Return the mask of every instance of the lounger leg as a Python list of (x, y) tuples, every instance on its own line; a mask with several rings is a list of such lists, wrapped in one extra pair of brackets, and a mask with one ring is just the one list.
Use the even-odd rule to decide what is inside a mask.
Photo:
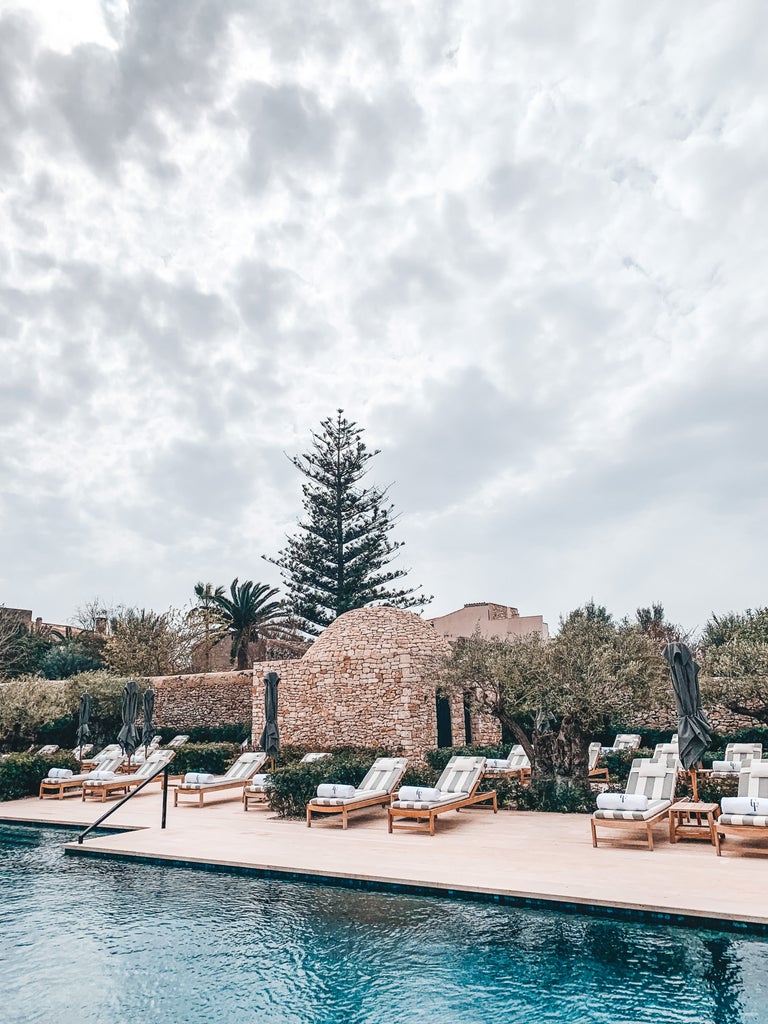
[(721, 855), (721, 850), (720, 835), (715, 825), (715, 841), (716, 853), (719, 858)]
[(652, 827), (650, 824), (645, 827), (647, 827), (648, 847), (650, 851), (654, 850), (653, 832)]
[(595, 849), (598, 845), (597, 838), (596, 827), (594, 819), (590, 819), (592, 838), (592, 844)]
[(179, 791), (176, 787), (174, 790), (174, 807), (178, 806), (178, 799)]
[(199, 793), (199, 806), (202, 807), (203, 805), (203, 790), (201, 789)]
[(348, 812), (345, 806), (342, 810), (342, 824), (343, 830), (347, 830), (347, 822)]
[(392, 835), (393, 829), (393, 816), (388, 809), (388, 833)]
[(434, 837), (435, 831), (435, 815), (432, 813), (430, 813), (429, 818), (429, 834)]
[(306, 811), (306, 823), (308, 828), (311, 828), (311, 809), (308, 805)]

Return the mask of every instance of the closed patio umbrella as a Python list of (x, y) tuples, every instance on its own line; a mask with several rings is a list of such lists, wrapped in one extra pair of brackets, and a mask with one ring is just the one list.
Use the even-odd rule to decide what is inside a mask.
[[(703, 753), (709, 747), (711, 727), (706, 715), (702, 709), (698, 681), (700, 666), (696, 663), (688, 646), (681, 642), (671, 642), (664, 648), (662, 655), (668, 663), (677, 706), (678, 720), (678, 741), (679, 757), (684, 769), (689, 770), (695, 769)], [(694, 799), (698, 797), (695, 774), (691, 776), (694, 786)]]
[(80, 749), (80, 756), (79, 758), (82, 762), (82, 749), (84, 745), (90, 738), (89, 719), (90, 719), (91, 701), (90, 696), (86, 690), (81, 696), (79, 705), (78, 726), (76, 737), (76, 744)]
[(272, 760), (274, 765), (274, 760), (279, 752), (280, 737), (277, 722), (279, 676), (274, 672), (270, 672), (264, 677), (265, 689), (265, 725), (259, 740), (259, 745)]
[(141, 744), (145, 749), (145, 759), (148, 754), (148, 749), (152, 740), (153, 726), (152, 721), (154, 706), (155, 694), (150, 686), (144, 693), (143, 704), (143, 710), (144, 714), (141, 740)]
[(124, 752), (128, 757), (129, 764), (138, 744), (138, 733), (135, 725), (138, 712), (138, 696), (139, 692), (137, 683), (131, 679), (126, 685), (123, 692), (122, 711), (122, 727), (118, 735), (117, 740)]

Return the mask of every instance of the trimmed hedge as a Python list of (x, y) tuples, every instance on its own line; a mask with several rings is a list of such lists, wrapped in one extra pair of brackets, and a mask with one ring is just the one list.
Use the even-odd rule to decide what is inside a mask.
[(57, 754), (50, 755), (14, 754), (0, 761), (0, 801), (14, 800), (29, 796), (38, 796), (41, 780), (47, 776), (49, 769), (54, 767), (71, 769), (74, 773), (79, 771), (79, 763), (70, 754)]
[(179, 749), (171, 763), (170, 770), (172, 775), (178, 775), (196, 771), (209, 772), (216, 775), (223, 774), (236, 759), (240, 752), (238, 744), (230, 743), (192, 743), (188, 742)]
[(159, 728), (155, 731), (160, 734), (165, 744), (177, 735), (183, 733), (189, 735), (188, 743), (197, 744), (226, 743), (239, 745), (251, 736), (251, 722), (246, 722), (237, 723), (218, 726), (199, 726), (193, 725), (182, 728), (171, 729), (164, 727)]

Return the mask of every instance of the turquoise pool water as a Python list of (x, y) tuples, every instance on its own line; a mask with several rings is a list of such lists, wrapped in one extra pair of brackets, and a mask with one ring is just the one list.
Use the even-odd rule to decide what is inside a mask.
[(557, 1022), (736, 1024), (768, 1020), (768, 940), (438, 899), (373, 893), (64, 855), (61, 844), (74, 838), (71, 831), (0, 826), (0, 1021), (5, 1023), (170, 1024), (341, 1024), (503, 1024)]

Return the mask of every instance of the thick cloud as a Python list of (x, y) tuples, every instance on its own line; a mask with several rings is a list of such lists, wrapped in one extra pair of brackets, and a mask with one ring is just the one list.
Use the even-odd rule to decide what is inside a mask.
[(620, 614), (657, 599), (688, 626), (701, 625), (711, 610), (764, 604), (766, 330), (763, 298), (767, 197), (766, 7), (755, 0), (742, 5), (652, 2), (635, 9), (612, 3), (333, 2), (321, 5), (235, 0), (103, 1), (61, 11), (41, 0), (0, 0), (0, 600), (60, 621), (91, 596), (158, 607), (186, 602), (196, 579), (278, 578), (259, 555), (276, 553), (299, 513), (300, 479), (283, 454), (304, 451), (319, 420), (341, 405), (382, 451), (371, 471), (402, 512), (403, 558), (443, 612), (472, 599), (506, 601), (550, 619), (592, 595)]

